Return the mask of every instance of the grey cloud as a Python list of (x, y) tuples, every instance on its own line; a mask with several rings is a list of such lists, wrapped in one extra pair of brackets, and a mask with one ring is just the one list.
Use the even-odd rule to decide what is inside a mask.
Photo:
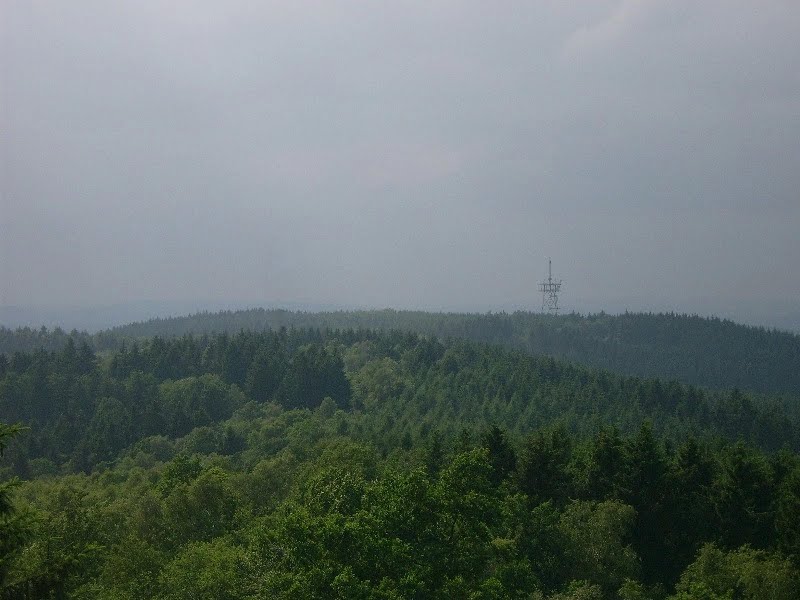
[(302, 301), (356, 305), (491, 309), (537, 307), (535, 286), (549, 254), (565, 280), (564, 306), (581, 310), (649, 309), (712, 313), (771, 324), (798, 310), (800, 288), (799, 115), (800, 9), (792, 2), (667, 1), (486, 3), (228, 2), (55, 3), (5, 0), (2, 39), (3, 180), (0, 304), (69, 303), (87, 305), (139, 300)]

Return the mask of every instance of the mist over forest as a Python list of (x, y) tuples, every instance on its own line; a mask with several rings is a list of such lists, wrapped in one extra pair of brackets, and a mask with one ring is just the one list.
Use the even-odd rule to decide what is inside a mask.
[(0, 600), (330, 600), (797, 600), (800, 596), (800, 68), (800, 4), (779, 0), (645, 0), (361, 3), (348, 0), (0, 1)]

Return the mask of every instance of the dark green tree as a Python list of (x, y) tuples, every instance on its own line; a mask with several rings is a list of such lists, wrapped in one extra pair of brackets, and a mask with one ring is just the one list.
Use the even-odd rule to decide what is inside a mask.
[(527, 437), (522, 450), (519, 469), (519, 487), (527, 495), (534, 506), (550, 499), (558, 505), (563, 505), (573, 493), (573, 483), (568, 467), (571, 458), (572, 442), (564, 427), (557, 427), (547, 431), (541, 430)]
[(713, 488), (715, 506), (718, 518), (718, 525), (721, 535), (721, 541), (729, 548), (735, 548), (749, 543), (757, 548), (768, 548), (774, 535), (774, 506), (772, 501), (775, 492), (770, 465), (763, 455), (741, 442), (724, 450), (721, 456), (721, 462)]
[[(8, 481), (0, 481), (0, 591), (3, 589), (11, 562), (22, 549), (29, 534), (29, 526), (25, 517), (15, 508), (12, 498), (12, 491), (18, 484), (17, 480), (13, 479)], [(0, 422), (0, 458), (4, 454), (8, 441), (13, 437), (19, 434), (22, 429), (20, 425), (7, 425)]]
[(498, 485), (515, 471), (517, 464), (517, 459), (516, 452), (507, 439), (507, 434), (496, 425), (493, 425), (481, 435), (481, 446), (487, 450), (489, 462), (491, 466), (491, 474), (490, 479), (494, 485)]
[(331, 397), (341, 409), (350, 406), (351, 391), (350, 384), (345, 375), (343, 361), (338, 353), (319, 344), (309, 344), (299, 349), (294, 355), (288, 367), (286, 374), (277, 391), (276, 396), (279, 402), (290, 408), (314, 408), (320, 404), (325, 397)]

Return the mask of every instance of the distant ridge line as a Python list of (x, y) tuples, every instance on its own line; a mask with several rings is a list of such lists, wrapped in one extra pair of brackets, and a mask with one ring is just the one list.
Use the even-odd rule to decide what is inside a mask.
[[(491, 313), (430, 312), (392, 309), (316, 312), (258, 308), (197, 313), (181, 317), (158, 318), (111, 328), (92, 335), (78, 335), (99, 351), (118, 348), (121, 344), (156, 336), (169, 337), (255, 330), (286, 328), (406, 330), (443, 339), (461, 338), (549, 356), (626, 375), (666, 379), (713, 389), (738, 388), (764, 394), (786, 394), (800, 398), (800, 335), (775, 329), (736, 323), (728, 319), (676, 313), (564, 314), (559, 316), (519, 311)], [(0, 352), (58, 345), (68, 336), (64, 334), (0, 330)]]

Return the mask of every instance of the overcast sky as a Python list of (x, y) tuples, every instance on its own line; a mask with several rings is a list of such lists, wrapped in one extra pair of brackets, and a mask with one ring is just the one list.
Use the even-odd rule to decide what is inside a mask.
[(0, 306), (42, 304), (99, 305), (147, 300), (218, 302), (307, 302), (323, 304), (487, 310), (540, 307), (536, 284), (546, 273), (548, 255), (564, 285), (562, 305), (579, 311), (676, 310), (779, 325), (800, 314), (800, 9), (797, 0), (713, 0), (462, 2), (206, 1), (0, 0), (0, 145)]

